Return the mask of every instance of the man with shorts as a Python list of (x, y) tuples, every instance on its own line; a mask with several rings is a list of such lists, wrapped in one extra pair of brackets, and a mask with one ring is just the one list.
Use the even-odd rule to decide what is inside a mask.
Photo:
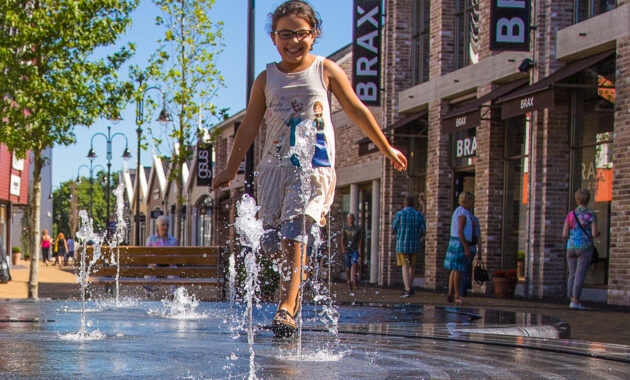
[(408, 196), (405, 201), (406, 207), (395, 215), (392, 225), (392, 231), (395, 232), (397, 237), (396, 242), (397, 265), (402, 267), (402, 275), (405, 289), (401, 295), (403, 297), (409, 297), (415, 294), (412, 288), (415, 271), (415, 267), (419, 253), (421, 253), (421, 245), (426, 228), (426, 224), (425, 219), (422, 213), (414, 209), (414, 197)]
[(363, 247), (362, 230), (360, 225), (355, 224), (356, 218), (353, 213), (349, 213), (347, 217), (348, 224), (343, 227), (343, 232), (341, 235), (341, 245), (344, 251), (344, 259), (346, 270), (348, 286), (348, 291), (357, 290), (358, 270), (358, 266), (362, 257)]

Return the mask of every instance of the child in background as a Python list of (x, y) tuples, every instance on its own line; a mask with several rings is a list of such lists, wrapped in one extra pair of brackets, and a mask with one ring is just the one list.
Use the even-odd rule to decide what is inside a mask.
[[(388, 143), (371, 112), (357, 97), (344, 71), (335, 63), (323, 57), (310, 54), (312, 46), (321, 32), (321, 20), (309, 4), (300, 0), (290, 0), (281, 4), (271, 16), (271, 38), (281, 57), (280, 63), (270, 63), (254, 82), (245, 117), (236, 135), (232, 150), (225, 169), (214, 178), (213, 189), (229, 186), (264, 120), (267, 128), (263, 157), (258, 167), (258, 192), (259, 214), (266, 228), (280, 232), (281, 246), (275, 258), (288, 261), (289, 274), (284, 273), (281, 285), (281, 301), (271, 326), (277, 338), (293, 336), (296, 329), (295, 317), (299, 306), (298, 300), (308, 237), (306, 233), (314, 223), (322, 226), (326, 223), (325, 216), (333, 202), (336, 179), (334, 170), (335, 150), (334, 133), (330, 115), (328, 91), (333, 93), (349, 117), (392, 163), (397, 170), (406, 170), (407, 158)], [(307, 125), (317, 130), (310, 182), (311, 194), (305, 205), (301, 197), (300, 167), (290, 149), (295, 145), (297, 121), (311, 120)]]

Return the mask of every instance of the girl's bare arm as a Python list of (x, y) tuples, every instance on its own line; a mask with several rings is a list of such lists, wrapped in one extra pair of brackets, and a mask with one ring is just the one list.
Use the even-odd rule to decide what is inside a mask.
[(391, 146), (383, 134), (370, 110), (363, 104), (354, 91), (346, 74), (336, 63), (326, 59), (324, 62), (324, 72), (327, 79), (329, 88), (336, 97), (344, 110), (349, 117), (362, 131), (392, 163), (397, 170), (405, 170), (407, 166), (407, 159), (401, 152)]
[(230, 155), (225, 169), (216, 175), (212, 184), (212, 189), (217, 189), (223, 187), (229, 186), (231, 180), (235, 178), (239, 167), (245, 156), (249, 148), (252, 144), (259, 130), (266, 108), (266, 103), (264, 91), (266, 83), (266, 72), (263, 71), (256, 79), (252, 87), (249, 103), (246, 112), (245, 117), (238, 129)]

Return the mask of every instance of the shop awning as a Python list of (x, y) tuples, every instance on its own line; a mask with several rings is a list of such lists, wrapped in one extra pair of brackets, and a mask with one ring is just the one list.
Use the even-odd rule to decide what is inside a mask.
[(456, 108), (445, 115), (442, 119), (442, 134), (448, 134), (460, 130), (464, 130), (477, 127), (481, 120), (481, 109), (484, 104), (490, 101), (494, 101), (528, 84), (529, 81), (526, 77), (499, 87), (487, 94), (471, 102)]
[[(423, 129), (429, 126), (426, 120), (427, 111), (422, 111), (417, 113), (411, 114), (401, 119), (382, 130), (383, 133), (386, 134), (392, 131), (396, 132), (395, 131), (401, 128), (415, 125), (419, 126)], [(374, 145), (369, 138), (366, 137), (358, 141), (359, 147), (359, 155), (363, 155), (377, 151), (376, 147)], [(422, 131), (418, 130), (418, 134)]]
[(498, 101), (502, 106), (502, 111), (501, 118), (505, 119), (525, 114), (529, 112), (554, 106), (554, 85), (560, 81), (580, 72), (600, 62), (614, 54), (614, 51), (607, 51), (565, 65), (553, 73), (531, 85), (499, 99)]

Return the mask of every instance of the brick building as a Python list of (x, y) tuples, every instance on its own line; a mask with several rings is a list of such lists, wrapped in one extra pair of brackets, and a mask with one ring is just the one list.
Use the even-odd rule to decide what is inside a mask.
[[(483, 258), (489, 271), (524, 267), (517, 292), (529, 298), (560, 297), (566, 294), (566, 251), (561, 234), (565, 217), (575, 205), (572, 195), (577, 188), (589, 188), (592, 198), (590, 206), (597, 214), (602, 235), (595, 240), (601, 259), (590, 269), (583, 298), (630, 305), (630, 190), (630, 147), (630, 26), (630, 1), (579, 0), (509, 1), (471, 0), (384, 0), (381, 46), (381, 106), (370, 108), (392, 144), (409, 156), (409, 170), (398, 174), (348, 118), (332, 96), (332, 119), (335, 126), (337, 159), (337, 189), (329, 223), (332, 236), (339, 231), (348, 211), (356, 214), (365, 232), (363, 279), (383, 286), (401, 283), (400, 270), (395, 266), (394, 237), (390, 231), (393, 215), (403, 207), (405, 195), (426, 197), (424, 208), (428, 226), (424, 259), (417, 268), (421, 287), (440, 290), (447, 288), (447, 273), (442, 264), (447, 247), (452, 213), (460, 191), (472, 191), (476, 196), (475, 211), (481, 224)], [(214, 245), (234, 246), (235, 203), (243, 193), (243, 177), (240, 173), (229, 189), (213, 192), (206, 198), (198, 190), (189, 202), (189, 220), (198, 220), (197, 225), (211, 226), (212, 234), (201, 239), (190, 233), (190, 242), (211, 241)], [(224, 168), (236, 131), (244, 115), (244, 110), (215, 127), (214, 167)], [(508, 18), (509, 28), (493, 17), (492, 7), (509, 7), (529, 15), (531, 28), (517, 51), (496, 43), (521, 33), (527, 25)], [(352, 67), (352, 48), (348, 45), (330, 56), (350, 75)], [(264, 125), (255, 142), (255, 163), (260, 160), (264, 134)], [(479, 293), (492, 293), (491, 283), (473, 289)]]
[[(429, 76), (419, 83), (399, 86), (394, 79), (393, 99), (385, 104), (393, 118), (426, 112), (428, 123), (426, 193), (427, 238), (424, 277), (425, 288), (444, 289), (447, 273), (442, 264), (446, 249), (451, 214), (456, 205), (455, 199), (462, 190), (469, 190), (476, 194), (475, 213), (480, 219), (484, 259), (489, 270), (516, 268), (519, 255), (525, 257), (521, 290), (526, 297), (560, 297), (566, 294), (566, 261), (562, 229), (565, 216), (575, 205), (572, 194), (579, 188), (589, 189), (592, 196), (590, 207), (597, 213), (602, 234), (596, 241), (601, 260), (589, 271), (584, 297), (616, 304), (630, 304), (630, 277), (628, 273), (628, 197), (625, 183), (627, 164), (628, 100), (624, 90), (627, 83), (630, 4), (620, 1), (512, 1), (510, 6), (531, 6), (531, 31), (529, 51), (492, 50), (491, 6), (507, 2), (466, 0), (456, 1), (419, 1), (388, 1), (387, 21), (395, 30), (385, 27), (396, 47), (411, 39), (399, 29), (418, 30), (404, 25), (422, 23), (424, 14), (429, 14), (430, 46), (420, 53), (423, 58), (396, 57), (394, 71), (418, 72), (428, 54)], [(492, 292), (492, 285), (474, 289), (485, 293)], [(383, 199), (383, 207), (387, 210), (388, 199)], [(407, 9), (413, 2), (417, 11)]]
[(15, 208), (28, 204), (29, 178), (29, 171), (30, 161), (28, 156), (24, 159), (19, 159), (3, 145), (0, 145), (0, 245), (4, 250), (0, 250), (0, 254), (4, 254), (7, 256), (6, 261), (11, 262), (10, 254), (12, 245), (20, 245), (20, 241), (12, 241), (12, 230)]

